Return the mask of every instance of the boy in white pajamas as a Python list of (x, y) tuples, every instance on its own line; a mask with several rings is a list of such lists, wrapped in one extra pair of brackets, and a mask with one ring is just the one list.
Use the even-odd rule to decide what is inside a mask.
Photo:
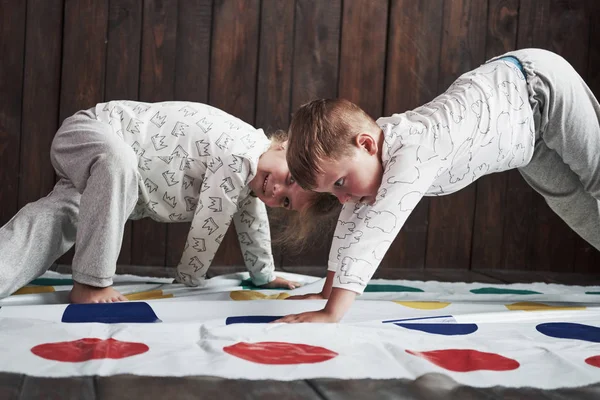
[(340, 320), (358, 294), (362, 293), (389, 247), (409, 215), (423, 196), (440, 196), (460, 190), (486, 174), (517, 168), (528, 183), (543, 196), (550, 207), (576, 232), (600, 251), (600, 106), (589, 88), (568, 62), (556, 54), (541, 49), (525, 49), (505, 54), (458, 78), (447, 91), (430, 102), (413, 110), (374, 121), (356, 105), (344, 100), (316, 100), (302, 107), (293, 117), (290, 127), (287, 158), (290, 171), (300, 185), (316, 191), (333, 193), (344, 204), (334, 236), (329, 258), (327, 279), (322, 292), (293, 298), (327, 298), (328, 302), (323, 310), (284, 317), (279, 322), (332, 322)]
[(275, 276), (268, 221), (265, 205), (301, 211), (318, 197), (302, 189), (290, 177), (285, 158), (285, 142), (269, 140), (262, 131), (220, 110), (204, 104), (184, 102), (146, 103), (130, 101), (112, 101), (75, 114), (64, 121), (51, 144), (51, 160), (59, 179), (53, 191), (46, 197), (25, 206), (0, 230), (0, 297), (6, 297), (47, 270), (55, 260), (76, 244), (72, 268), (74, 285), (69, 298), (74, 303), (107, 302), (127, 300), (111, 287), (126, 220), (147, 217), (163, 222), (192, 221), (191, 227), (177, 271), (177, 281), (193, 286), (200, 285), (233, 218), (244, 258), (254, 284), (259, 286), (294, 288), (294, 283)]

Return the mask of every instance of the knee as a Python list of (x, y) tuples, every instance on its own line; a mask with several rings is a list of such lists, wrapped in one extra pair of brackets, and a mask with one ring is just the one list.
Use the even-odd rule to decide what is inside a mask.
[(107, 143), (103, 147), (103, 151), (100, 152), (93, 165), (91, 170), (99, 169), (106, 173), (122, 177), (128, 179), (136, 179), (138, 170), (138, 159), (132, 149), (123, 144), (125, 146), (116, 146), (116, 148)]
[(57, 198), (51, 194), (49, 196), (27, 205), (22, 208), (18, 215), (18, 220), (14, 223), (24, 224), (31, 227), (36, 224), (42, 223), (55, 231), (55, 236), (61, 233), (74, 239), (76, 232), (76, 227), (79, 215), (79, 203), (78, 198), (67, 199), (63, 198)]

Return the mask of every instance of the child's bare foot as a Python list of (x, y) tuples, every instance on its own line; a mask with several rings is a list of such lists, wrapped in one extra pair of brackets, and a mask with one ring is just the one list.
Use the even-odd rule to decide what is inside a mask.
[(128, 301), (128, 299), (111, 287), (99, 288), (74, 282), (74, 284), (69, 296), (70, 303), (107, 303), (123, 301)]

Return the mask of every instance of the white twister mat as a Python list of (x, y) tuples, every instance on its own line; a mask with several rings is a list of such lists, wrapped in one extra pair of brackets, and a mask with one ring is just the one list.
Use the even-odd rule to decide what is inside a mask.
[(302, 282), (304, 286), (294, 290), (258, 290), (249, 284), (247, 272), (210, 279), (205, 288), (187, 288), (165, 279), (118, 276), (114, 285), (133, 301), (104, 305), (67, 305), (66, 300), (71, 283), (70, 276), (50, 272), (16, 294), (0, 301), (0, 371), (52, 377), (129, 374), (161, 376), (209, 375), (229, 378), (290, 380), (310, 378), (373, 379), (398, 378), (415, 379), (427, 373), (442, 373), (462, 384), (479, 387), (502, 386), (513, 387), (527, 386), (546, 389), (581, 386), (600, 382), (600, 288), (537, 283), (531, 284), (444, 283), (395, 280), (373, 280), (339, 324), (268, 324), (274, 317), (323, 308), (325, 301), (313, 300), (293, 301), (284, 299), (290, 295), (321, 291), (324, 280), (308, 276), (280, 273), (285, 278)]

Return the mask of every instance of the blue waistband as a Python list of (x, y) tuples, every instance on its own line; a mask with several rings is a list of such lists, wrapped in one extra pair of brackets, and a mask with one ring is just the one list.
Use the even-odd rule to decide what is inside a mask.
[(516, 57), (512, 56), (505, 56), (497, 59), (495, 60), (497, 61), (502, 60), (513, 63), (513, 64), (517, 66), (522, 73), (526, 80), (527, 75), (526, 77), (525, 71), (521, 63)]

